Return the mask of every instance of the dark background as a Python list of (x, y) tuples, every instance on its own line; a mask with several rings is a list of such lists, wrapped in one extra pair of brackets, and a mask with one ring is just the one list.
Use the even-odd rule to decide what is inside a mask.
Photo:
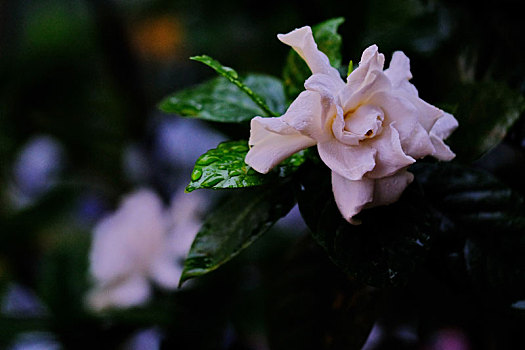
[[(362, 50), (374, 42), (389, 60), (393, 51), (402, 50), (410, 57), (414, 83), (423, 99), (454, 112), (459, 103), (481, 114), (490, 110), (494, 92), (524, 96), (525, 84), (523, 12), (518, 9), (519, 1), (335, 1), (327, 0), (307, 6), (303, 1), (263, 1), (63, 0), (0, 1), (0, 286), (5, 294), (15, 286), (29, 291), (47, 311), (35, 314), (35, 306), (29, 306), (27, 313), (15, 318), (5, 316), (0, 323), (0, 347), (11, 345), (19, 332), (42, 330), (46, 340), (70, 349), (88, 346), (115, 348), (141, 329), (154, 329), (147, 339), (162, 339), (165, 348), (256, 349), (281, 348), (283, 344), (300, 344), (301, 334), (314, 334), (327, 349), (333, 344), (315, 323), (303, 322), (310, 328), (283, 336), (278, 311), (271, 307), (273, 292), (287, 289), (266, 279), (284, 258), (297, 280), (291, 291), (299, 305), (285, 312), (305, 311), (305, 319), (335, 320), (333, 313), (323, 311), (338, 289), (351, 288), (328, 261), (302, 233), (270, 234), (235, 262), (203, 281), (203, 286), (194, 293), (180, 293), (175, 297), (159, 291), (159, 302), (148, 309), (102, 317), (86, 314), (79, 296), (87, 289), (86, 267), (91, 228), (102, 215), (115, 207), (122, 195), (138, 186), (154, 187), (167, 201), (188, 179), (194, 159), (221, 140), (247, 138), (247, 128), (216, 127), (159, 113), (155, 106), (166, 95), (214, 76), (212, 70), (187, 58), (204, 53), (241, 72), (255, 71), (280, 76), (288, 50), (275, 35), (341, 15), (347, 19), (340, 29), (343, 39), (343, 62), (358, 62)], [(414, 313), (423, 309), (409, 303), (396, 314), (389, 329), (410, 329), (404, 333), (389, 332), (399, 348), (432, 348), (436, 335), (443, 329), (473, 348), (495, 349), (518, 340), (522, 316), (504, 316), (504, 324), (481, 323), (470, 305), (451, 291), (438, 321), (428, 323), (424, 332), (417, 333), (419, 318), (433, 319), (434, 308), (416, 317)], [(503, 143), (478, 159), (458, 159), (489, 170), (512, 188), (524, 195), (525, 123), (522, 117), (511, 129)], [(479, 99), (461, 101), (461, 86), (491, 83), (497, 90), (478, 94)], [(309, 256), (319, 263), (302, 270), (296, 262)], [(255, 279), (249, 269), (258, 268)], [(306, 343), (296, 348), (317, 347)]]

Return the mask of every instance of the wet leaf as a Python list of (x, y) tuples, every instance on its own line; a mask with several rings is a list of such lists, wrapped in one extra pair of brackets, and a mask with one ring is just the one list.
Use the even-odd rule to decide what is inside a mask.
[(190, 278), (203, 275), (216, 269), (237, 255), (251, 244), (264, 233), (278, 220), (289, 212), (295, 203), (292, 189), (290, 183), (286, 182), (273, 186), (264, 186), (232, 193), (228, 200), (221, 204), (208, 216), (193, 243), (185, 263), (180, 282), (181, 284)]
[[(264, 116), (268, 114), (246, 94), (224, 77), (217, 77), (194, 87), (182, 90), (164, 99), (158, 106), (162, 111), (167, 113), (217, 122), (236, 123), (248, 121), (257, 116)], [(248, 74), (242, 82), (259, 95), (275, 113), (282, 114), (286, 107), (284, 92), (282, 82), (278, 79), (270, 76), (257, 74)]]
[(194, 169), (191, 175), (191, 182), (186, 188), (187, 192), (202, 188), (218, 189), (250, 187), (265, 184), (275, 180), (279, 177), (285, 177), (295, 172), (305, 159), (305, 151), (299, 152), (285, 160), (269, 174), (263, 174), (259, 173), (246, 164), (244, 160), (249, 149), (247, 141), (230, 141), (219, 144), (217, 148), (208, 151), (197, 159)]
[(312, 231), (313, 237), (326, 251), (333, 262), (347, 274), (366, 284), (381, 287), (404, 284), (425, 258), (431, 236), (440, 223), (440, 218), (426, 202), (420, 190), (415, 185), (408, 187), (401, 199), (393, 205), (364, 210), (360, 213), (361, 225), (351, 225), (343, 219), (335, 203), (332, 192), (329, 169), (325, 167), (313, 167), (303, 168), (300, 174), (300, 184), (298, 192), (298, 201), (301, 214)]

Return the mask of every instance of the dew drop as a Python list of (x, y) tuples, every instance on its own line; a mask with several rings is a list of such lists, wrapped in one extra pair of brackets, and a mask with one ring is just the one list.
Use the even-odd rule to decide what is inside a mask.
[(201, 185), (204, 187), (212, 187), (225, 179), (221, 176), (212, 176), (203, 181)]
[(191, 175), (191, 179), (192, 181), (196, 181), (200, 179), (202, 175), (202, 170), (197, 168), (195, 168), (192, 173)]
[(197, 160), (196, 164), (203, 165), (208, 165), (220, 160), (220, 158), (216, 156), (208, 155), (203, 155)]

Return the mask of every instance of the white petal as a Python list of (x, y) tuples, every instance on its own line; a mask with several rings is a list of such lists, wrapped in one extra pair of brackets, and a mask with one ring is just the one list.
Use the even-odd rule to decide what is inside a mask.
[(349, 180), (341, 176), (334, 172), (332, 172), (332, 187), (336, 203), (341, 213), (345, 219), (352, 224), (360, 224), (358, 220), (353, 219), (353, 216), (359, 213), (364, 206), (373, 200), (373, 196), (374, 180), (366, 178), (357, 181)]
[(257, 117), (251, 120), (251, 133), (249, 143), (251, 147), (245, 158), (245, 162), (258, 172), (266, 173), (282, 161), (298, 151), (309, 147), (315, 145), (316, 141), (309, 137), (303, 135), (282, 121), (281, 118), (265, 118)]
[(322, 118), (324, 114), (335, 113), (333, 109), (333, 99), (325, 100), (322, 99), (319, 93), (312, 91), (303, 91), (292, 103), (284, 115), (280, 118), (284, 123), (303, 135), (316, 140), (322, 139), (326, 136), (324, 130), (323, 121), (326, 117)]
[(176, 256), (167, 252), (164, 254), (159, 255), (152, 265), (150, 272), (151, 278), (160, 286), (166, 289), (173, 289), (177, 288), (180, 277), (182, 273), (182, 268)]
[(405, 153), (406, 154), (416, 159), (425, 157), (425, 156), (434, 154), (436, 150), (427, 131), (417, 122), (410, 136), (405, 139), (401, 142), (402, 147)]
[(379, 108), (375, 106), (371, 105), (361, 105), (355, 112), (350, 115), (346, 116), (345, 121), (345, 129), (355, 134), (360, 135), (362, 140), (366, 137), (372, 137), (377, 134), (380, 130), (384, 119), (384, 115), (383, 111)]
[(381, 178), (392, 175), (401, 169), (415, 162), (413, 158), (405, 154), (400, 144), (399, 134), (392, 123), (383, 129), (383, 132), (378, 136), (372, 139), (367, 140), (361, 143), (367, 143), (369, 147), (372, 147), (377, 150), (375, 161), (376, 165), (372, 171), (366, 175), (367, 177), (374, 178)]
[(393, 52), (394, 53), (388, 69), (387, 68), (384, 72), (391, 81), (392, 85), (394, 89), (400, 89), (413, 96), (418, 96), (418, 92), (414, 85), (408, 82), (412, 79), (412, 75), (410, 69), (410, 62), (408, 57), (404, 53), (400, 51)]
[(360, 85), (352, 89), (348, 88), (341, 90), (341, 102), (346, 113), (355, 109), (361, 105), (367, 103), (369, 99), (379, 92), (391, 90), (391, 85), (389, 80), (384, 73), (378, 70), (370, 71)]
[(350, 180), (360, 180), (364, 174), (370, 171), (374, 168), (376, 151), (374, 148), (361, 144), (358, 146), (347, 146), (334, 139), (329, 141), (318, 143), (318, 148), (319, 154), (324, 163), (334, 172)]
[(372, 71), (382, 71), (384, 63), (384, 55), (379, 53), (377, 45), (372, 45), (364, 50), (360, 61), (358, 66), (347, 78), (347, 88), (348, 86), (352, 92), (359, 87), (363, 82), (368, 74)]
[(435, 148), (435, 152), (431, 155), (440, 160), (448, 161), (454, 158), (456, 156), (450, 149), (443, 141), (445, 139), (458, 127), (458, 123), (456, 119), (450, 114), (445, 112), (443, 116), (439, 119), (435, 123), (430, 132), (430, 137), (433, 144)]
[(329, 75), (335, 78), (341, 79), (338, 71), (330, 65), (329, 59), (324, 53), (319, 50), (314, 40), (311, 29), (308, 25), (304, 27), (300, 28), (286, 34), (278, 34), (278, 39), (282, 42), (292, 47), (307, 64), (314, 75), (315, 73), (321, 73)]
[(390, 176), (375, 180), (374, 189), (373, 201), (366, 205), (367, 208), (391, 204), (397, 201), (407, 186), (412, 182), (414, 178), (413, 174), (405, 170), (402, 170)]
[(100, 221), (95, 228), (93, 241), (90, 253), (90, 272), (99, 283), (108, 283), (114, 280), (124, 278), (135, 273), (142, 273), (148, 268), (156, 253), (160, 250), (167, 230), (167, 223), (165, 219), (161, 200), (154, 192), (147, 190), (140, 190), (124, 198), (118, 210), (113, 214)]
[(346, 86), (341, 78), (334, 79), (332, 76), (325, 74), (318, 73), (313, 75), (306, 80), (304, 85), (307, 90), (313, 91), (317, 92), (326, 98), (335, 99), (341, 89), (342, 89)]
[(136, 275), (117, 283), (119, 284), (96, 288), (88, 294), (87, 301), (89, 306), (96, 311), (99, 311), (110, 307), (125, 308), (140, 305), (144, 303), (149, 299), (150, 293), (150, 287), (146, 278), (140, 275)]

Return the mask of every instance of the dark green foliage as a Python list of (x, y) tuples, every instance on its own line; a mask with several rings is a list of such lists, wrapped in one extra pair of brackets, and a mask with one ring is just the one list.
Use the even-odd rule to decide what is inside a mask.
[(286, 182), (275, 186), (263, 186), (253, 189), (246, 189), (241, 192), (232, 193), (229, 199), (220, 205), (208, 216), (194, 241), (184, 265), (184, 269), (181, 279), (181, 283), (190, 278), (202, 275), (214, 270), (234, 257), (251, 244), (265, 232), (278, 220), (289, 212), (295, 203), (290, 183)]

